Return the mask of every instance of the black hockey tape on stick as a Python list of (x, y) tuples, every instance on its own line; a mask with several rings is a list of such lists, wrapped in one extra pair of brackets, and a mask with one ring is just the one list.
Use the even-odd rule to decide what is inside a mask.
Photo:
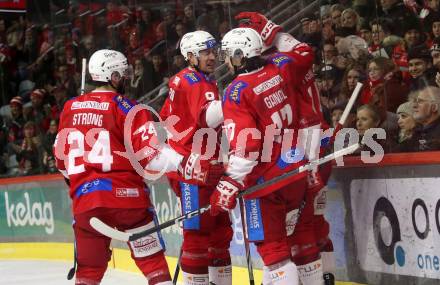
[[(90, 220), (90, 225), (97, 231), (104, 235), (114, 239), (127, 242), (136, 240), (143, 237), (150, 235), (155, 232), (179, 223), (185, 220), (202, 214), (210, 209), (210, 204), (202, 207), (170, 220), (150, 229), (137, 233), (131, 233), (123, 232), (109, 226), (96, 217), (92, 217)], [(248, 195), (275, 183), (302, 172), (310, 170), (317, 166), (343, 156), (355, 152), (361, 145), (358, 143), (327, 155), (319, 159), (310, 162), (298, 168), (267, 181), (248, 188), (244, 192), (239, 193), (238, 198)]]

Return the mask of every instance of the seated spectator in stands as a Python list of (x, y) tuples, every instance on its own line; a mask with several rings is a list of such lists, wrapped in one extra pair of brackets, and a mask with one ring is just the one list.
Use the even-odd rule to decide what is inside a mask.
[(365, 22), (361, 24), (359, 28), (359, 36), (365, 40), (368, 46), (372, 46), (371, 45), (373, 42), (373, 40), (371, 28), (368, 24), (368, 23)]
[(333, 65), (335, 64), (337, 59), (336, 58), (338, 54), (338, 52), (333, 42), (329, 41), (328, 41), (324, 43), (322, 50), (322, 63), (325, 65)]
[(365, 72), (361, 65), (357, 65), (355, 64), (348, 67), (345, 72), (341, 83), (341, 86), (339, 98), (342, 100), (348, 100), (351, 96), (358, 82), (363, 83), (366, 79), (366, 77)]
[(426, 20), (425, 18), (424, 25), (429, 25), (430, 28), (428, 32), (432, 35), (432, 39), (434, 39), (438, 37), (440, 37), (440, 14), (436, 13), (435, 15), (434, 13), (430, 20), (432, 22), (428, 23), (427, 24)]
[(405, 79), (409, 79), (410, 77), (408, 70), (408, 52), (412, 49), (423, 44), (424, 36), (420, 30), (420, 25), (414, 19), (415, 23), (402, 23), (406, 28), (404, 33), (404, 37), (402, 41), (393, 48), (392, 58), (397, 67), (401, 70)]
[(351, 8), (348, 8), (343, 11), (341, 15), (341, 22), (342, 20), (341, 26), (349, 30), (351, 35), (355, 35), (357, 34), (358, 26), (360, 22), (359, 16), (356, 12), (356, 11)]
[(320, 49), (322, 44), (322, 39), (321, 26), (319, 20), (319, 19), (316, 15), (312, 14), (310, 14), (300, 20), (302, 27), (302, 35), (300, 36), (300, 40), (310, 45), (314, 48), (316, 49)]
[(23, 114), (23, 105), (21, 97), (15, 96), (17, 97), (12, 98), (10, 102), (11, 119), (5, 122), (6, 127), (9, 131), (9, 137), (8, 141), (11, 143), (16, 143), (20, 144), (24, 137), (23, 128), (25, 121)]
[(72, 98), (77, 96), (77, 87), (74, 79), (72, 74), (69, 74), (69, 71), (67, 65), (60, 65), (57, 70), (57, 74), (56, 87), (65, 89), (69, 98)]
[[(334, 105), (330, 111), (331, 121), (331, 127), (336, 127), (345, 109), (347, 102), (348, 101), (342, 101)], [(356, 126), (356, 120), (357, 120), (355, 107), (353, 106), (343, 126), (343, 128), (355, 128)]]
[(187, 65), (183, 56), (180, 52), (180, 49), (179, 49), (175, 51), (173, 58), (173, 62), (170, 73), (171, 76), (177, 73), (186, 67)]
[(23, 113), (26, 121), (30, 121), (30, 120), (34, 121), (37, 127), (38, 131), (45, 132), (49, 127), (50, 119), (50, 115), (44, 103), (45, 98), (47, 94), (46, 89), (35, 89), (31, 94), (31, 106), (24, 108)]
[(194, 8), (192, 4), (187, 4), (184, 8), (184, 16), (182, 20), (183, 22), (186, 26), (189, 32), (190, 31), (194, 31), (195, 29), (195, 21)]
[(389, 110), (395, 110), (397, 106), (406, 101), (406, 96), (402, 96), (399, 92), (391, 92), (390, 88), (386, 89), (386, 84), (377, 84), (372, 90), (373, 97), (369, 104), (374, 105), (379, 113), (380, 117), (380, 122), (379, 127), (385, 129), (387, 133), (391, 133), (395, 134), (398, 130), (398, 117), (395, 113)]
[(433, 66), (436, 70), (438, 73), (440, 70), (440, 38), (435, 38), (430, 49)]
[(340, 85), (337, 80), (338, 76), (338, 73), (335, 67), (331, 65), (324, 65), (321, 69), (317, 76), (317, 83), (320, 93), (321, 100), (321, 104), (328, 109), (331, 109), (337, 102), (341, 101), (339, 97), (340, 89)]
[(161, 84), (163, 82), (163, 78), (167, 76), (167, 68), (166, 61), (163, 60), (163, 55), (159, 52), (157, 51), (152, 54), (152, 58), (153, 70), (151, 75), (151, 79), (153, 83), (153, 86), (157, 86)]
[(146, 93), (151, 90), (155, 87), (152, 82), (150, 78), (147, 78), (146, 74), (147, 74), (144, 70), (144, 64), (142, 60), (140, 59), (136, 59), (134, 63), (134, 73), (131, 79), (128, 84), (128, 96), (132, 99), (136, 100), (143, 96)]
[[(364, 136), (367, 131), (372, 128), (379, 128), (380, 122), (380, 113), (376, 106), (372, 105), (363, 105), (358, 108), (356, 114), (356, 128), (360, 137), (358, 141), (362, 142)], [(388, 152), (389, 150), (387, 146), (387, 140), (376, 140), (376, 142), (382, 146), (385, 152)], [(365, 145), (354, 153), (359, 154), (363, 151), (371, 151), (370, 148)]]
[(406, 150), (413, 151), (421, 151), (440, 150), (440, 88), (431, 86), (428, 86), (423, 89), (419, 90), (413, 106), (414, 113), (413, 116), (416, 122), (420, 125), (415, 128), (413, 137), (411, 139), (410, 147)]
[(19, 165), (20, 175), (30, 175), (40, 173), (40, 155), (41, 139), (38, 137), (35, 123), (29, 120), (24, 126), (24, 137), (23, 141), (21, 145), (21, 149), (17, 156), (17, 160), (19, 161)]
[(435, 85), (435, 76), (436, 72), (432, 67), (432, 60), (431, 55), (429, 49), (424, 45), (416, 46), (409, 50), (408, 55), (409, 73), (411, 77), (410, 85), (410, 89), (414, 91), (422, 88), (427, 85)]
[(397, 143), (393, 147), (393, 152), (400, 152), (408, 148), (407, 144), (408, 144), (413, 135), (416, 126), (416, 122), (413, 117), (413, 102), (408, 101), (402, 104), (398, 107), (396, 112), (399, 117), (398, 122), (399, 127), (399, 131), (397, 139), (395, 143)]
[(415, 17), (409, 9), (404, 5), (402, 0), (380, 0), (382, 10), (381, 16), (388, 19), (393, 23), (397, 23), (393, 27), (393, 34), (401, 37), (404, 35), (405, 29), (401, 23), (406, 23), (410, 21), (414, 21)]
[(156, 38), (156, 34), (155, 30), (156, 30), (158, 24), (157, 22), (153, 20), (152, 14), (150, 9), (146, 8), (138, 7), (138, 12), (137, 10), (138, 15), (137, 17), (139, 28), (140, 31), (142, 44), (144, 48), (151, 48), (157, 40)]
[[(362, 104), (369, 104), (373, 96), (372, 89), (379, 84), (385, 84), (385, 93), (387, 96), (387, 110), (394, 111), (400, 104), (406, 100), (406, 96), (408, 92), (408, 90), (406, 86), (402, 84), (401, 73), (397, 70), (392, 60), (382, 57), (376, 57), (371, 60), (368, 65), (368, 79), (364, 86), (359, 98), (359, 102)], [(397, 100), (398, 104), (390, 103), (390, 99), (395, 103), (394, 97), (397, 96), (400, 98), (405, 98), (403, 101)], [(392, 109), (388, 108), (392, 106)]]
[(388, 19), (378, 18), (380, 19), (375, 19), (370, 22), (371, 29), (372, 35), (372, 42), (368, 49), (370, 53), (375, 57), (382, 57), (391, 58), (393, 50), (396, 45), (401, 43), (402, 38), (392, 35), (391, 28), (393, 24)]
[(175, 26), (175, 29), (178, 39), (174, 44), (173, 42), (173, 50), (179, 50), (180, 48), (180, 43), (181, 39), (186, 32), (187, 34), (187, 29), (184, 23), (180, 21), (178, 21)]
[(51, 120), (49, 128), (43, 137), (42, 142), (43, 157), (42, 161), (45, 171), (46, 172), (51, 173), (55, 173), (54, 168), (53, 162), (54, 162), (53, 146), (58, 130), (58, 121), (56, 120)]
[(332, 22), (334, 29), (337, 29), (341, 27), (341, 15), (344, 8), (342, 5), (338, 4), (335, 4), (331, 6), (330, 10)]

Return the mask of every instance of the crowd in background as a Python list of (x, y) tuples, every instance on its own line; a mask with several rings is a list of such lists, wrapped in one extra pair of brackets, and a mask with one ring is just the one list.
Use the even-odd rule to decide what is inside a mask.
[[(87, 58), (98, 49), (108, 48), (118, 50), (125, 54), (133, 68), (133, 75), (126, 85), (126, 95), (132, 99), (148, 102), (154, 100), (153, 107), (159, 110), (167, 92), (150, 92), (187, 65), (179, 50), (180, 39), (187, 31), (206, 30), (219, 40), (230, 28), (238, 26), (233, 17), (241, 11), (268, 11), (283, 1), (176, 1), (160, 5), (152, 1), (118, 1), (92, 2), (70, 1), (66, 8), (51, 6), (51, 23), (37, 23), (26, 14), (10, 19), (0, 19), (0, 176), (14, 176), (56, 172), (52, 147), (57, 131), (57, 120), (64, 104), (67, 100), (80, 94), (81, 70), (81, 58)], [(382, 141), (386, 152), (433, 150), (440, 149), (440, 88), (438, 90), (440, 62), (440, 0), (376, 0), (321, 0), (317, 9), (300, 13), (297, 22), (301, 27), (293, 36), (314, 46), (316, 53), (315, 72), (324, 112), (330, 125), (337, 122), (357, 82), (362, 82), (364, 86), (346, 126), (356, 128), (362, 136), (369, 128), (380, 127), (386, 129), (387, 139)], [(285, 19), (300, 12), (304, 7), (299, 6), (290, 11), (284, 11)], [(86, 92), (94, 87), (86, 84)]]

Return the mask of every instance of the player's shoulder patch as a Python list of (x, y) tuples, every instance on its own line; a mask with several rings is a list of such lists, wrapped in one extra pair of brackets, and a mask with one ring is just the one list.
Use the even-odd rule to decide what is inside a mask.
[(178, 86), (179, 86), (180, 81), (180, 77), (177, 75), (176, 74), (172, 80), (172, 84), (177, 87)]
[(185, 73), (183, 77), (187, 80), (187, 82), (191, 85), (195, 84), (201, 81), (201, 77), (196, 73), (194, 72)]
[(128, 113), (135, 104), (128, 99), (119, 94), (115, 96), (114, 95), (113, 101), (117, 103), (118, 108), (122, 110), (125, 114), (129, 114)]
[(292, 58), (287, 55), (282, 53), (278, 53), (272, 57), (271, 62), (276, 65), (276, 66), (280, 68), (281, 67), (287, 63), (292, 62), (293, 60), (293, 58)]
[(227, 88), (224, 95), (223, 100), (224, 101), (227, 99), (238, 104), (240, 103), (240, 100), (241, 94), (244, 88), (246, 88), (248, 85), (249, 84), (243, 81), (235, 81), (231, 83)]

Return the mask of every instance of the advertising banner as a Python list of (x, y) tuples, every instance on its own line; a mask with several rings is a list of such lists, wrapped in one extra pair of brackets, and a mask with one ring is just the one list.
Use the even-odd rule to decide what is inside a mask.
[(365, 179), (352, 180), (350, 188), (354, 235), (356, 240), (356, 247), (358, 259), (363, 270), (376, 272), (440, 279), (440, 223), (439, 219), (440, 201), (440, 192), (438, 188), (440, 184), (440, 178), (423, 178)]
[(44, 241), (49, 240), (53, 241), (72, 240), (73, 235), (71, 225), (72, 222), (70, 206), (70, 199), (67, 194), (67, 189), (62, 179), (53, 181), (43, 181), (4, 185), (0, 185), (0, 240), (23, 240), (23, 239)]
[(26, 12), (26, 0), (0, 0), (0, 12), (20, 12), (22, 13)]

